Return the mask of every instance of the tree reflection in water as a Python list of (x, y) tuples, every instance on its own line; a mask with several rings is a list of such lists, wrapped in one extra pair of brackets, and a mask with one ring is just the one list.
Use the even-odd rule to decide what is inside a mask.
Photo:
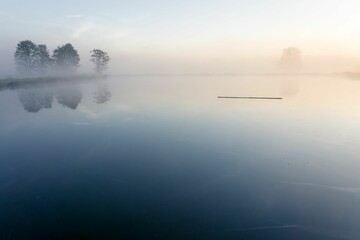
[(111, 93), (106, 83), (99, 83), (98, 85), (97, 83), (97, 88), (95, 92), (94, 93), (94, 102), (97, 104), (102, 104), (108, 102), (111, 98)]
[(29, 89), (24, 89), (20, 91), (19, 92), (18, 97), (23, 106), (24, 109), (28, 112), (36, 113), (40, 111), (41, 109), (45, 108), (50, 109), (52, 106), (53, 101), (53, 97), (52, 93), (43, 89), (35, 89), (37, 90)]
[(74, 110), (76, 109), (81, 101), (82, 97), (82, 94), (79, 88), (69, 87), (67, 88), (63, 88), (58, 91), (56, 95), (57, 102), (61, 105), (65, 107), (67, 107)]
[[(18, 90), (18, 97), (23, 107), (27, 112), (36, 113), (43, 109), (50, 109), (53, 105), (54, 99), (56, 99), (57, 103), (68, 109), (76, 110), (82, 100), (83, 95), (81, 90), (78, 86), (74, 85), (70, 86), (66, 86), (62, 85), (63, 86), (44, 88), (46, 87), (38, 88), (23, 88)], [(103, 104), (109, 101), (112, 95), (110, 90), (105, 82), (96, 82), (96, 89), (93, 93), (93, 101), (97, 104)]]

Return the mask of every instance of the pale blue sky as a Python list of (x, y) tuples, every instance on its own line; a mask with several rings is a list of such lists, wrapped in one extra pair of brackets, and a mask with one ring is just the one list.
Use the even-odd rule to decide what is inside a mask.
[[(177, 58), (185, 60), (189, 58), (201, 59), (205, 58), (224, 59), (228, 60), (242, 58), (277, 56), (285, 46), (298, 46), (308, 55), (333, 55), (360, 56), (360, 2), (356, 0), (304, 0), (300, 1), (280, 0), (254, 0), (250, 1), (230, 0), (155, 0), (151, 1), (145, 0), (120, 1), (110, 0), (72, 0), (55, 1), (31, 0), (1, 0), (0, 17), (1, 39), (0, 56), (11, 56), (16, 43), (21, 40), (28, 39), (38, 43), (46, 43), (50, 49), (70, 41), (83, 55), (93, 48), (102, 48), (112, 52), (116, 59), (122, 56), (138, 58)], [(0, 63), (6, 64), (7, 60), (2, 59)]]

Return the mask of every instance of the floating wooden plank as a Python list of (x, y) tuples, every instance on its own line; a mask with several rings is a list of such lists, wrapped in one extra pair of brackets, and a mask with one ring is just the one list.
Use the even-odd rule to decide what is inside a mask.
[(218, 96), (218, 98), (233, 99), (252, 99), (273, 100), (281, 100), (284, 98), (280, 97), (256, 97), (246, 96), (242, 97), (230, 96)]

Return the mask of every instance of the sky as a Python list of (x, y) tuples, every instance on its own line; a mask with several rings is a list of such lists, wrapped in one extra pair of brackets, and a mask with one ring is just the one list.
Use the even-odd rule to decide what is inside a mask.
[(308, 71), (323, 70), (340, 71), (360, 69), (360, 0), (344, 0), (340, 1), (330, 0), (253, 0), (249, 1), (233, 0), (134, 0), (130, 1), (112, 0), (64, 0), (60, 1), (40, 0), (1, 0), (0, 17), (0, 73), (9, 74), (13, 71), (13, 53), (18, 42), (27, 39), (40, 43), (45, 43), (52, 51), (56, 46), (71, 42), (80, 54), (83, 71), (90, 69), (89, 51), (96, 47), (108, 52), (112, 59), (112, 71), (122, 73), (154, 73), (237, 72), (276, 71), (274, 67), (284, 47), (297, 47), (301, 49)]

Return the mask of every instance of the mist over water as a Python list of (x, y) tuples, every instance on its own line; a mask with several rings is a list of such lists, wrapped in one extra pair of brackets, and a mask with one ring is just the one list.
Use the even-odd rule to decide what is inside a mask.
[[(159, 56), (156, 53), (144, 56), (138, 54), (132, 55), (125, 53), (118, 53), (111, 50), (111, 48), (107, 49), (110, 54), (112, 59), (109, 65), (109, 69), (108, 74), (115, 75), (129, 74), (133, 75), (160, 74), (259, 74), (280, 73), (278, 74), (288, 73), (288, 71), (280, 66), (281, 52), (286, 45), (282, 48), (274, 49), (273, 54), (264, 56), (260, 54), (256, 56), (241, 54), (237, 57), (232, 57), (219, 55), (202, 56), (192, 55), (190, 48), (188, 56), (169, 55), (171, 56)], [(349, 72), (357, 72), (360, 68), (360, 59), (355, 57), (349, 57), (340, 55), (330, 56), (310, 56), (302, 49), (304, 52), (301, 58), (302, 62), (301, 67), (295, 72), (304, 74), (313, 73), (321, 73), (325, 74)], [(0, 77), (5, 78), (11, 76), (21, 76), (16, 73), (13, 62), (12, 52), (3, 60), (0, 69)], [(79, 50), (82, 56), (81, 65), (78, 71), (79, 74), (88, 74), (93, 71), (91, 63), (88, 60), (88, 51), (84, 50)], [(64, 76), (70, 74), (63, 72)]]
[[(0, 186), (1, 204), (0, 230), (6, 236), (11, 232), (12, 239), (22, 239), (32, 235), (35, 239), (122, 238), (157, 239), (230, 239), (235, 238), (262, 239), (269, 236), (273, 239), (357, 239), (360, 234), (357, 220), (360, 212), (358, 205), (360, 179), (357, 175), (360, 138), (359, 118), (356, 109), (360, 110), (358, 90), (360, 86), (359, 80), (330, 76), (134, 76), (44, 84), (0, 92), (0, 108), (3, 113), (0, 122), (1, 170)], [(218, 95), (241, 96), (278, 96), (283, 100), (259, 100), (217, 99)]]
[(197, 239), (352, 240), (360, 240), (360, 113), (359, 0), (249, 1), (223, 0), (141, 1), (86, 0), (53, 2), (49, 1), (2, 0), (0, 13), (0, 240), (121, 239)]

